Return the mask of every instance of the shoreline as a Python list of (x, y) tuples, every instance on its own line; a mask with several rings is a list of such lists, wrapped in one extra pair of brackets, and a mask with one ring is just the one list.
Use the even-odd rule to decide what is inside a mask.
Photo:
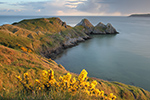
[(67, 48), (71, 48), (78, 45), (78, 44), (87, 40), (92, 39), (90, 36), (82, 39), (85, 39), (81, 41), (76, 41), (70, 45), (66, 45), (66, 47), (64, 44), (54, 50), (50, 51), (52, 52), (50, 53), (48, 58), (50, 58), (54, 60), (61, 54), (63, 54), (64, 50), (69, 49)]
[(119, 32), (112, 34), (106, 34), (98, 33), (100, 34), (94, 33), (92, 33), (87, 36), (89, 37), (83, 38), (85, 40), (79, 41), (78, 40), (71, 44), (72, 45), (66, 45), (68, 46), (61, 45), (61, 47), (56, 48), (56, 49), (51, 51), (51, 53), (50, 53), (48, 58), (50, 58), (54, 60), (57, 59), (60, 54), (64, 54), (62, 53), (67, 49), (77, 46), (79, 43), (84, 42), (90, 39), (92, 39), (91, 35), (92, 36), (97, 35), (116, 35), (120, 33)]

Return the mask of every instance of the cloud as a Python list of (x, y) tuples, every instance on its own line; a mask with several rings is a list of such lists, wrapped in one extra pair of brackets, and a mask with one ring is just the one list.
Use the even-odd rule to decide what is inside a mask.
[(110, 5), (106, 2), (107, 0), (105, 2), (102, 0), (87, 0), (87, 1), (83, 3), (78, 5), (78, 6), (75, 8), (79, 11), (85, 12), (93, 14), (97, 15), (95, 14), (99, 15), (114, 16), (119, 16), (122, 14), (118, 11), (109, 12), (109, 8), (108, 10), (109, 6)]
[(4, 15), (7, 15), (9, 12), (9, 15), (14, 15), (14, 13), (18, 13), (22, 11), (23, 10), (18, 9), (12, 10), (14, 9), (0, 9), (0, 13)]
[(107, 4), (109, 4), (108, 10), (109, 9), (108, 11), (111, 12), (118, 11), (124, 14), (137, 13), (148, 13), (150, 8), (149, 3), (150, 5), (150, 0), (114, 0), (114, 2), (112, 3), (108, 2)]
[[(60, 8), (64, 6), (59, 6), (58, 2), (56, 5), (54, 2), (48, 1), (44, 1), (42, 2), (29, 2), (21, 3), (9, 4), (12, 6), (17, 7), (23, 11), (19, 12), (19, 14), (26, 15), (56, 15), (57, 11), (57, 10), (62, 9)], [(17, 12), (14, 12), (14, 14), (17, 14)]]
[[(127, 15), (133, 13), (148, 13), (148, 12), (150, 8), (149, 3), (150, 5), (150, 0), (51, 0), (47, 1), (29, 2), (19, 2), (12, 4), (7, 3), (7, 4), (4, 2), (0, 2), (1, 6), (2, 5), (4, 6), (1, 7), (0, 14), (6, 14), (31, 15), (51, 15), (49, 16), (58, 15), (97, 15), (114, 16)], [(2, 4), (4, 4), (8, 6), (5, 8), (3, 7), (6, 7)], [(11, 14), (10, 12), (11, 10)], [(8, 9), (10, 10), (7, 10)]]
[(77, 7), (78, 10), (81, 11), (85, 12), (96, 13), (96, 12), (103, 13), (101, 12), (108, 14), (112, 13), (116, 13), (118, 12), (123, 15), (126, 15), (132, 13), (148, 13), (150, 8), (149, 3), (150, 5), (150, 0), (88, 0), (82, 4), (79, 4)]
[(0, 2), (0, 4), (6, 4), (6, 2)]
[[(23, 11), (19, 12), (19, 14), (28, 15), (49, 15), (51, 16), (56, 15), (60, 16), (58, 15), (79, 15), (83, 14), (87, 15), (87, 13), (85, 12), (78, 11), (76, 8), (78, 4), (80, 4), (86, 1), (87, 0), (64, 0), (66, 1), (60, 0), (56, 0), (54, 1), (50, 1), (36, 2), (32, 2), (20, 3), (10, 4), (11, 6), (20, 7), (18, 8), (22, 10)], [(14, 13), (17, 14), (17, 12)]]
[(83, 3), (84, 4), (80, 4), (77, 6), (77, 10), (81, 11), (86, 12), (94, 13), (99, 11), (101, 7), (101, 3), (100, 5), (96, 0), (89, 0)]
[(75, 8), (80, 4), (81, 4), (85, 2), (85, 0), (77, 0), (73, 1), (66, 1), (66, 2), (65, 6), (71, 8)]

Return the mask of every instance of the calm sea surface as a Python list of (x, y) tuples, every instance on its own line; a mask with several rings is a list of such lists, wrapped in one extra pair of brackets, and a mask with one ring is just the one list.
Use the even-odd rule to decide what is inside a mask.
[[(150, 18), (117, 17), (97, 17), (91, 16), (93, 17), (85, 16), (87, 17), (71, 16), (72, 17), (64, 16), (59, 17), (68, 24), (72, 26), (74, 26), (84, 18), (86, 18), (94, 25), (98, 24), (98, 22), (103, 22), (104, 24), (111, 23), (117, 30), (121, 34), (113, 35), (98, 35), (92, 36), (93, 38), (84, 42), (80, 43), (76, 46), (68, 49), (64, 51), (64, 53), (60, 55), (59, 56), (55, 61), (58, 63), (62, 64), (68, 70), (72, 72), (79, 73), (82, 69), (86, 69), (91, 77), (95, 77), (100, 78), (105, 80), (116, 81), (141, 87), (145, 89), (150, 91)], [(42, 17), (40, 16), (0, 16), (0, 25), (5, 24), (11, 24), (11, 23), (19, 21), (23, 19), (38, 18)], [(49, 16), (45, 16), (46, 19)]]

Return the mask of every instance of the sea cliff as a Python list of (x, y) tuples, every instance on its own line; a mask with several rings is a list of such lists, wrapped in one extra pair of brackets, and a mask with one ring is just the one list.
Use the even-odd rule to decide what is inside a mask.
[[(54, 17), (52, 18), (43, 18), (35, 19), (23, 20), (19, 22), (14, 23), (11, 25), (4, 25), (0, 27), (1, 34), (7, 35), (7, 37), (6, 38), (2, 37), (1, 38), (0, 43), (6, 46), (19, 49), (15, 44), (20, 43), (18, 42), (23, 41), (26, 43), (21, 42), (20, 45), (27, 48), (31, 49), (32, 51), (45, 57), (55, 59), (55, 58), (58, 54), (62, 53), (64, 49), (74, 46), (78, 44), (78, 42), (81, 42), (91, 38), (89, 35), (90, 34), (116, 34), (118, 33), (114, 27), (109, 23), (106, 25), (100, 25), (101, 23), (94, 27), (87, 19), (80, 20), (82, 21), (74, 27), (72, 27), (68, 25), (59, 18)], [(12, 37), (16, 38), (18, 41), (10, 39), (10, 41), (8, 38), (12, 38)], [(19, 40), (22, 38), (23, 38), (23, 40)], [(7, 41), (5, 40), (8, 39)]]

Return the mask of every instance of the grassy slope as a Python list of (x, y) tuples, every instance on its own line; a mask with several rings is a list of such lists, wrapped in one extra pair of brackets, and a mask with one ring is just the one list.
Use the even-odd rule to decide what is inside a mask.
[[(64, 21), (63, 23), (59, 18), (42, 18), (38, 19), (33, 19), (29, 20), (31, 19), (27, 20), (24, 20), (16, 24), (13, 24), (20, 27), (26, 29), (37, 32), (38, 31), (44, 32), (57, 33), (61, 31), (66, 29), (66, 27), (62, 25), (65, 25)], [(67, 27), (69, 27), (68, 25)]]
[(22, 76), (24, 72), (29, 72), (30, 75), (34, 78), (35, 78), (39, 77), (42, 70), (46, 69), (46, 70), (50, 68), (54, 69), (56, 73), (55, 73), (56, 75), (62, 73), (66, 73), (67, 71), (59, 67), (53, 60), (41, 57), (41, 56), (34, 54), (16, 50), (0, 45), (0, 71), (1, 69), (0, 78), (0, 92), (8, 90), (12, 92), (13, 91), (17, 91), (16, 86), (17, 88), (17, 81), (15, 77), (15, 75), (19, 75)]
[[(44, 58), (36, 54), (32, 53), (28, 53), (21, 51), (16, 50), (0, 45), (0, 71), (1, 69), (0, 78), (0, 95), (5, 96), (3, 97), (10, 95), (9, 99), (10, 97), (15, 94), (10, 93), (18, 90), (18, 85), (17, 81), (14, 76), (17, 75), (18, 75), (22, 76), (24, 72), (28, 72), (31, 77), (35, 79), (35, 78), (40, 77), (40, 74), (43, 69), (47, 69), (52, 68), (55, 72), (55, 76), (57, 80), (59, 76), (69, 72), (64, 69), (59, 67), (55, 62), (46, 58)], [(106, 94), (113, 93), (117, 96), (118, 100), (132, 100), (136, 98), (136, 99), (141, 100), (141, 99), (144, 100), (150, 99), (150, 92), (144, 90), (144, 89), (133, 86), (127, 85), (117, 82), (110, 82), (99, 79), (93, 78), (89, 78), (89, 81), (96, 80), (98, 81), (98, 85), (97, 86), (100, 90), (104, 90)], [(73, 73), (72, 74), (77, 77), (77, 75)], [(82, 98), (87, 98), (83, 96)]]
[(20, 44), (22, 46), (26, 48), (29, 48), (34, 52), (42, 55), (48, 57), (47, 55), (51, 54), (51, 52), (62, 46), (62, 44), (66, 42), (68, 39), (69, 38), (75, 38), (88, 36), (80, 30), (81, 29), (71, 27), (67, 25), (58, 18), (42, 18), (40, 19), (24, 20), (18, 23), (16, 23), (13, 25), (6, 25), (0, 26), (0, 44), (16, 49), (19, 49), (17, 45), (16, 47), (16, 44)]
[[(56, 76), (58, 76), (67, 73), (66, 69), (59, 68), (57, 64), (51, 60), (48, 59), (40, 56), (41, 51), (48, 51), (58, 47), (62, 44), (61, 43), (66, 41), (65, 37), (76, 38), (80, 36), (87, 36), (82, 32), (83, 27), (79, 26), (73, 28), (69, 26), (68, 25), (66, 29), (65, 23), (61, 22), (58, 18), (52, 18), (48, 19), (44, 19), (26, 20), (20, 22), (14, 25), (8, 25), (0, 26), (0, 71), (1, 69), (0, 78), (0, 92), (2, 96), (6, 96), (7, 97), (9, 95), (11, 99), (12, 95), (11, 92), (18, 91), (17, 86), (17, 81), (14, 77), (14, 75), (21, 75), (25, 72), (27, 71), (34, 78), (38, 77), (43, 69), (46, 69), (53, 68), (55, 72)], [(117, 96), (118, 100), (122, 99), (127, 100), (125, 99), (129, 99), (131, 100), (135, 98), (140, 100), (142, 99), (146, 99), (144, 100), (150, 99), (150, 92), (144, 90), (140, 88), (128, 85), (123, 84), (118, 82), (110, 82), (98, 79), (95, 79), (99, 82), (98, 87), (99, 89), (104, 90), (106, 94), (110, 93), (111, 92), (115, 94)], [(20, 48), (20, 47), (24, 47), (32, 50), (32, 53), (23, 52)], [(57, 33), (61, 30), (61, 34)], [(91, 77), (90, 80), (94, 80)], [(72, 73), (72, 74), (76, 76), (76, 75)], [(85, 99), (84, 95), (83, 98)], [(20, 46), (17, 45), (19, 44)]]

